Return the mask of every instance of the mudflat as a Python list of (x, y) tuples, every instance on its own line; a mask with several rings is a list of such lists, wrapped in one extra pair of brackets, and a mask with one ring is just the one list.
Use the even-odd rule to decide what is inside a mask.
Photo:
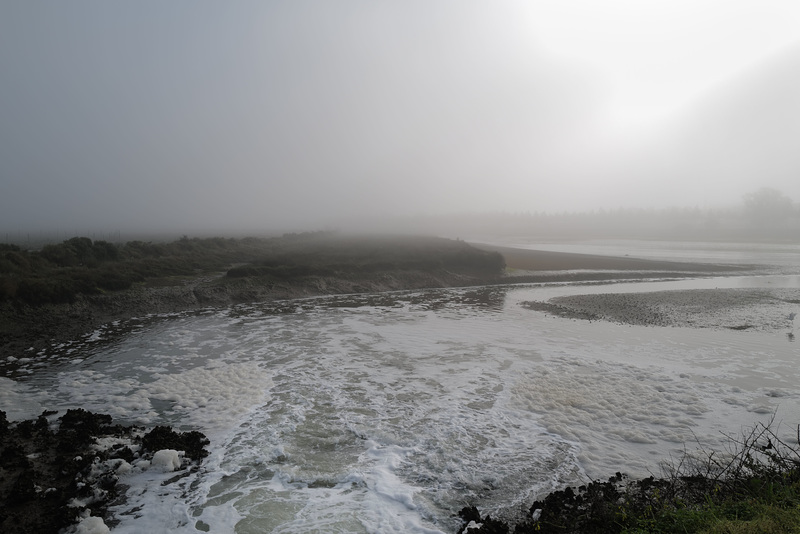
[(526, 307), (554, 315), (585, 320), (601, 320), (624, 324), (651, 326), (723, 329), (771, 332), (785, 332), (793, 341), (795, 328), (792, 313), (800, 310), (800, 289), (784, 288), (732, 288), (680, 290), (636, 293), (613, 293), (613, 286), (609, 286), (609, 293), (562, 296), (545, 302), (531, 301), (525, 303)]
[[(524, 304), (528, 308), (559, 316), (587, 320), (603, 320), (623, 324), (658, 326), (785, 332), (794, 340), (794, 323), (792, 313), (800, 312), (800, 288), (738, 288), (700, 289), (631, 293), (614, 293), (614, 285), (609, 285), (608, 292), (557, 297), (546, 301), (531, 301)], [(754, 271), (754, 266), (724, 264), (677, 262), (634, 258), (521, 249), (474, 244), (477, 248), (502, 253), (509, 271), (507, 277), (518, 281), (535, 282), (658, 278), (662, 276), (673, 278), (700, 276), (745, 274)]]

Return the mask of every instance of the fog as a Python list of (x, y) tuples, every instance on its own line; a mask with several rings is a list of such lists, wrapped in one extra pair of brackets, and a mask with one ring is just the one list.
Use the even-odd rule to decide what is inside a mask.
[(438, 1), (108, 2), (6, 1), (0, 5), (0, 229), (7, 231), (99, 232), (128, 231), (233, 232), (326, 229), (407, 218), (476, 213), (560, 213), (622, 208), (723, 207), (738, 204), (745, 195), (766, 185), (800, 201), (800, 160), (795, 153), (800, 124), (800, 5), (780, 0), (643, 2), (633, 1)]

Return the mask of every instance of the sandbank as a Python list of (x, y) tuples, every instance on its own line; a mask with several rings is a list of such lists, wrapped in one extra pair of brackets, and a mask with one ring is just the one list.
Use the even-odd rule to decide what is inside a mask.
[(500, 252), (505, 259), (507, 268), (515, 270), (536, 272), (547, 271), (573, 271), (577, 270), (592, 271), (648, 271), (686, 273), (712, 273), (750, 270), (752, 266), (691, 262), (681, 262), (624, 257), (524, 249), (483, 244), (471, 244), (475, 247), (484, 250)]
[(623, 324), (668, 327), (683, 327), (740, 330), (770, 332), (784, 332), (793, 339), (795, 326), (789, 314), (800, 311), (800, 288), (747, 288), (701, 289), (632, 293), (614, 293), (611, 285), (608, 293), (576, 295), (557, 297), (545, 302), (531, 301), (524, 303), (526, 307), (559, 316), (587, 320), (602, 320)]
[[(681, 327), (784, 332), (794, 338), (794, 321), (789, 319), (791, 312), (800, 313), (800, 288), (740, 288), (700, 289), (629, 293), (615, 293), (611, 284), (607, 293), (563, 296), (544, 301), (531, 301), (524, 303), (526, 307), (554, 315), (576, 319), (608, 321), (623, 324), (669, 327)], [(649, 278), (740, 275), (755, 272), (755, 266), (707, 263), (695, 263), (521, 249), (488, 245), (474, 245), (479, 248), (500, 252), (506, 260), (509, 280), (529, 282), (559, 281), (645, 279)]]

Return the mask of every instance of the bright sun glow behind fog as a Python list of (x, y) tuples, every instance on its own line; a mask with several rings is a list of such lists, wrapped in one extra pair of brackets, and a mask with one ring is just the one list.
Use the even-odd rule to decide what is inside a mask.
[(339, 225), (342, 220), (476, 212), (570, 212), (600, 209), (736, 205), (746, 193), (768, 185), (800, 201), (796, 145), (800, 132), (800, 0), (455, 0), (417, 1), (323, 0), (219, 3), (212, 0), (165, 2), (0, 2), (0, 70), (4, 74), (0, 105), (0, 228), (316, 228)]
[(735, 74), (797, 40), (800, 35), (800, 3), (793, 0), (766, 0), (759, 2), (735, 0), (684, 0), (662, 1), (627, 0), (549, 0), (530, 3), (527, 8), (532, 28), (539, 46), (554, 58), (571, 60), (579, 67), (591, 69), (607, 93), (604, 121), (608, 127), (625, 129), (663, 118)]

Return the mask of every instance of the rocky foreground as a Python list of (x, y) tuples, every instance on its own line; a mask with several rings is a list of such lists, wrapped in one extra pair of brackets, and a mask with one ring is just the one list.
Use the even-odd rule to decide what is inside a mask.
[(200, 432), (176, 432), (170, 428), (160, 426), (145, 432), (144, 428), (113, 424), (111, 416), (75, 408), (56, 418), (57, 412), (44, 412), (36, 420), (9, 423), (4, 412), (0, 411), (0, 533), (38, 534), (64, 532), (80, 534), (108, 532), (113, 523), (108, 516), (108, 507), (123, 496), (118, 483), (121, 475), (149, 469), (171, 471), (198, 464), (208, 453), (205, 447), (210, 443)]

